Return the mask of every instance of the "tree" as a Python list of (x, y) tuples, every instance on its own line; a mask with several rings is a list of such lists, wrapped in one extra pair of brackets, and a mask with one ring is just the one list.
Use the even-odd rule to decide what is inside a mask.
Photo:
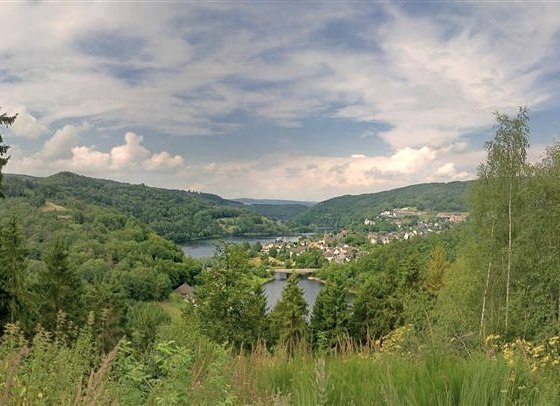
[(352, 318), (352, 334), (354, 338), (360, 341), (365, 341), (371, 338), (379, 338), (385, 335), (398, 326), (401, 320), (403, 311), (403, 306), (401, 298), (398, 293), (398, 286), (395, 278), (391, 276), (392, 270), (372, 274), (359, 289), (354, 302), (354, 312)]
[[(2, 190), (2, 181), (3, 177), (2, 173), (2, 169), (7, 163), (10, 157), (6, 155), (10, 147), (4, 144), (2, 137), (0, 133), (0, 197), (4, 197)], [(13, 124), (18, 114), (12, 116), (8, 116), (5, 112), (0, 115), (0, 124), (1, 124), (7, 127)]]
[(69, 255), (65, 242), (61, 236), (56, 237), (46, 255), (44, 261), (46, 265), (46, 269), (39, 275), (39, 285), (42, 290), (43, 296), (43, 303), (41, 311), (42, 324), (49, 328), (54, 328), (55, 326), (57, 315), (61, 311), (67, 314), (71, 320), (77, 320), (82, 311), (81, 300), (81, 295), (82, 287), (80, 279), (74, 270), (70, 268), (68, 259)]
[[(511, 290), (513, 259), (513, 243), (515, 236), (516, 213), (520, 180), (527, 172), (526, 151), (529, 146), (529, 116), (527, 107), (520, 107), (516, 116), (512, 117), (502, 113), (496, 113), (495, 139), (486, 143), (487, 159), (479, 168), (479, 187), (474, 191), (475, 199), (474, 215), (479, 217), (473, 222), (485, 228), (478, 228), (475, 232), (486, 231), (491, 223), (490, 241), (487, 235), (483, 238), (486, 243), (493, 247), (496, 239), (507, 241), (505, 248), (506, 254), (505, 297), (505, 308), (504, 323), (506, 334), (509, 327), (509, 313)], [(488, 259), (488, 266), (486, 291), (490, 283), (490, 274), (492, 266), (492, 256), (496, 253), (491, 250), (491, 255)], [(484, 315), (487, 302), (487, 294), (485, 291), (481, 321), (481, 332), (484, 328)], [(478, 237), (479, 242), (483, 240)]]
[(314, 306), (310, 325), (313, 342), (319, 347), (325, 347), (329, 348), (337, 345), (340, 340), (348, 336), (348, 327), (350, 315), (347, 299), (346, 284), (347, 279), (345, 275), (337, 272), (331, 279), (321, 290), (318, 295)]
[(241, 246), (225, 245), (212, 268), (203, 270), (200, 275), (201, 283), (196, 289), (197, 313), (202, 331), (210, 338), (220, 343), (228, 343), (237, 348), (247, 345), (253, 345), (262, 336), (266, 307), (266, 300), (260, 286), (255, 286), (250, 273), (246, 250)]
[(273, 340), (286, 347), (289, 354), (293, 354), (301, 343), (307, 339), (309, 335), (309, 330), (306, 319), (308, 313), (307, 306), (302, 289), (298, 285), (299, 277), (297, 273), (292, 273), (289, 277), (282, 291), (281, 298), (274, 308), (271, 314), (271, 327)]
[(441, 245), (437, 245), (433, 250), (427, 263), (426, 288), (428, 292), (432, 297), (436, 297), (443, 286), (444, 276), (445, 272), (449, 265), (448, 261), (446, 259), (445, 249)]
[(23, 240), (21, 226), (16, 215), (12, 215), (0, 234), (0, 280), (3, 299), (7, 302), (8, 317), (9, 321), (13, 323), (18, 320), (25, 322), (21, 318), (22, 314), (32, 305), (28, 302), (29, 295), (24, 286), (24, 274), (26, 263), (26, 257), (23, 245)]

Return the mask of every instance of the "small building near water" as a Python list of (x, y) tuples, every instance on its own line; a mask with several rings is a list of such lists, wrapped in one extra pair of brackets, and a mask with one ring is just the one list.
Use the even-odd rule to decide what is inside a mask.
[(192, 287), (186, 283), (183, 283), (175, 289), (173, 291), (181, 295), (183, 299), (192, 298), (194, 297), (194, 292)]

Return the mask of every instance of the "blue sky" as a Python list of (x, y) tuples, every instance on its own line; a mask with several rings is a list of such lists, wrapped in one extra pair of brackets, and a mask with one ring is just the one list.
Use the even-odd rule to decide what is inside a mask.
[(0, 104), (4, 112), (20, 114), (14, 126), (1, 132), (12, 150), (7, 172), (44, 176), (63, 170), (121, 181), (216, 193), (223, 196), (320, 200), (339, 195), (372, 192), (423, 182), (463, 180), (475, 177), (478, 164), (484, 159), (483, 143), (492, 137), (493, 111), (515, 113), (518, 105), (528, 105), (532, 116), (532, 160), (538, 160), (545, 146), (557, 142), (560, 129), (560, 8), (556, 2), (365, 2), (275, 2), (34, 2), (3, 3), (0, 45)]

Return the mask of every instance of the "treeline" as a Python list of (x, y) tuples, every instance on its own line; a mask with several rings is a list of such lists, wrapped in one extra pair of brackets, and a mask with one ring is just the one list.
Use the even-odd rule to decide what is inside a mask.
[(229, 235), (277, 235), (287, 233), (288, 229), (284, 224), (264, 217), (251, 210), (249, 206), (227, 200), (211, 194), (154, 188), (143, 185), (133, 185), (81, 176), (70, 172), (63, 172), (43, 178), (7, 174), (4, 187), (6, 197), (26, 197), (34, 207), (39, 207), (48, 201), (63, 205), (68, 205), (74, 202), (81, 202), (109, 208), (131, 217), (149, 226), (160, 235), (175, 242)]
[(166, 299), (173, 288), (185, 282), (192, 283), (202, 267), (199, 262), (185, 256), (175, 244), (158, 236), (148, 227), (129, 217), (110, 210), (77, 202), (73, 207), (52, 206), (34, 207), (22, 198), (0, 200), (0, 320), (1, 324), (18, 322), (25, 334), (30, 334), (39, 326), (52, 331), (57, 327), (58, 319), (63, 313), (65, 319), (77, 326), (84, 324), (88, 316), (96, 320), (95, 328), (103, 331), (102, 348), (113, 347), (123, 334), (131, 332), (139, 326), (134, 326), (135, 313), (144, 309), (144, 303)]
[[(318, 296), (313, 309), (308, 309), (301, 288), (297, 285), (298, 277), (295, 273), (288, 279), (280, 300), (271, 312), (266, 311), (266, 300), (259, 286), (253, 283), (257, 269), (250, 264), (251, 249), (242, 245), (225, 247), (219, 259), (219, 265), (202, 270), (190, 313), (203, 333), (216, 342), (231, 345), (239, 349), (265, 343), (270, 350), (278, 346), (294, 350), (301, 345), (317, 349), (333, 349), (342, 344), (346, 345), (351, 342), (364, 344), (371, 340), (379, 339), (401, 326), (413, 323), (419, 330), (426, 328), (425, 315), (434, 311), (437, 297), (444, 284), (444, 275), (457, 256), (460, 237), (463, 230), (457, 229), (446, 233), (371, 247), (371, 252), (348, 264), (329, 264), (323, 260), (311, 265), (322, 267), (316, 275), (326, 282)], [(307, 262), (315, 258), (312, 251), (308, 256), (302, 254), (296, 260), (297, 266), (312, 266)]]
[(371, 219), (385, 210), (406, 207), (414, 207), (419, 210), (449, 212), (457, 211), (462, 212), (467, 211), (467, 194), (470, 182), (452, 182), (448, 183), (434, 183), (414, 185), (397, 189), (375, 193), (356, 195), (347, 195), (333, 198), (319, 203), (298, 215), (292, 220), (299, 224), (316, 227), (345, 228), (357, 223), (362, 223), (365, 218)]

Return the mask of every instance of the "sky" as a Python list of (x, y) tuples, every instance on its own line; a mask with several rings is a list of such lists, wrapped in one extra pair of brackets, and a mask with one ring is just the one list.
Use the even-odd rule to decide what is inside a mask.
[(485, 159), (484, 143), (493, 137), (494, 112), (515, 114), (519, 105), (529, 106), (531, 114), (531, 161), (539, 160), (546, 146), (557, 142), (560, 131), (560, 3), (553, 1), (512, 2), (342, 1), (157, 1), (84, 2), (6, 1), (0, 5), (0, 112), (19, 115), (13, 127), (0, 129), (12, 157), (3, 172), (46, 176), (62, 171), (138, 184), (214, 193), (227, 198), (248, 197), (320, 201), (334, 196), (375, 192), (423, 182), (446, 182), (476, 178), (477, 166)]

